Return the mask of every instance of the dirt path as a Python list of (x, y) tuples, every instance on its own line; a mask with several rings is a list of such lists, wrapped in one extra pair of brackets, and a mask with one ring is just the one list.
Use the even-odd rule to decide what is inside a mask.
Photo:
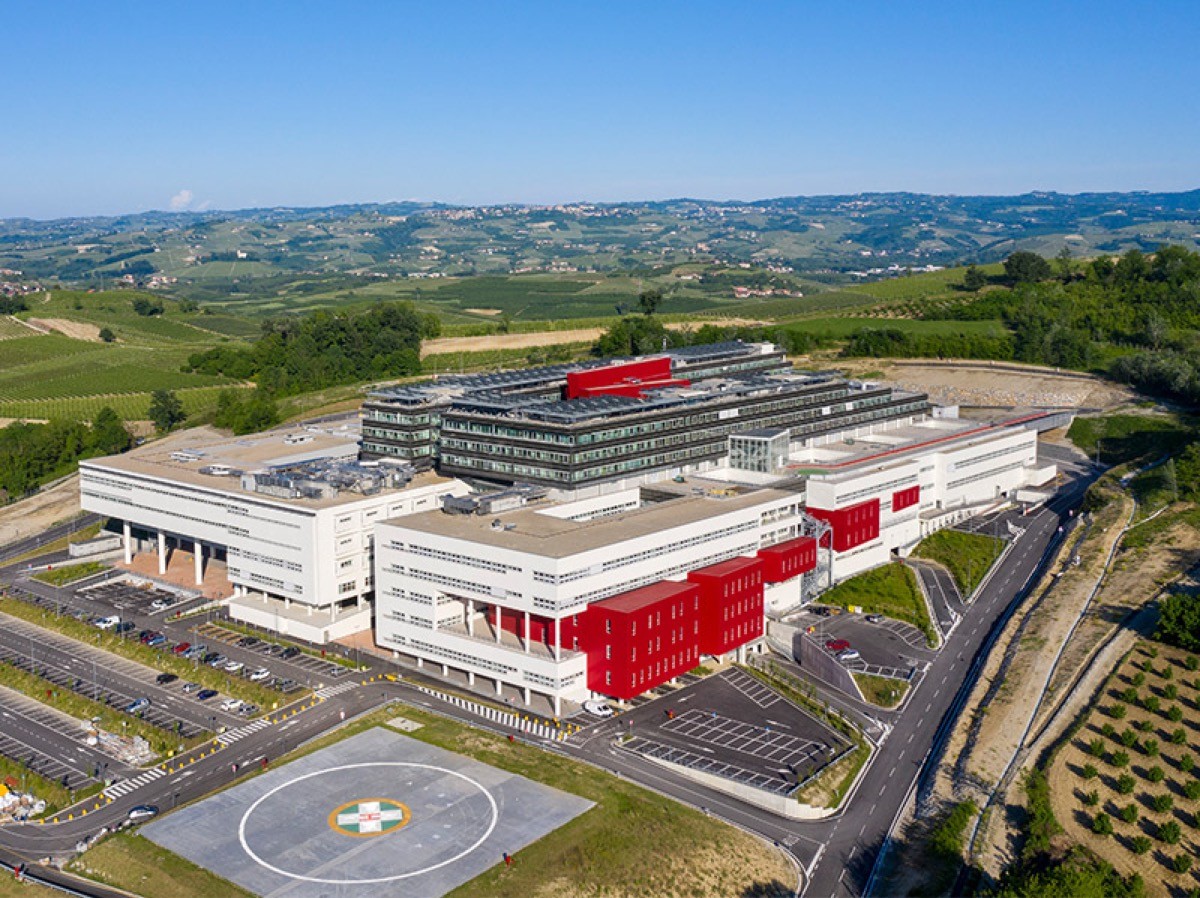
[[(497, 334), (467, 337), (449, 337), (423, 341), (420, 354), (422, 358), (432, 355), (461, 352), (476, 352), (505, 349), (520, 349), (565, 344), (594, 342), (605, 332), (606, 328), (592, 327), (576, 329), (521, 333)], [(665, 328), (672, 330), (694, 329), (707, 324), (718, 326), (752, 326), (762, 323), (751, 319), (726, 318), (666, 323)]]

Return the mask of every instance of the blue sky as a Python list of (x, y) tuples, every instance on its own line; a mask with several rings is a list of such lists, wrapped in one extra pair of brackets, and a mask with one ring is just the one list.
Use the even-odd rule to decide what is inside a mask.
[(1, 97), (7, 134), (0, 142), (0, 216), (50, 217), (172, 208), (227, 208), (419, 199), (457, 203), (607, 201), (691, 196), (720, 199), (891, 190), (949, 193), (1189, 189), (1199, 186), (1200, 4), (1192, 2), (838, 2), (423, 2), (33, 2), (5, 0)]

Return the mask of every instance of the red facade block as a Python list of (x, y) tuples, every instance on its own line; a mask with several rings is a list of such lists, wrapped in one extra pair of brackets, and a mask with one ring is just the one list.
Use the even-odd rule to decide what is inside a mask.
[(568, 373), (565, 398), (569, 399), (580, 398), (587, 395), (597, 395), (604, 392), (606, 388), (671, 381), (670, 359), (664, 356), (615, 364)]
[(763, 578), (765, 582), (772, 583), (782, 582), (815, 569), (817, 562), (817, 540), (813, 537), (804, 536), (760, 549), (757, 554), (763, 562)]
[(805, 508), (808, 514), (830, 524), (832, 531), (832, 541), (834, 552), (844, 552), (877, 538), (880, 532), (880, 501), (877, 497), (840, 510), (828, 510), (810, 507)]
[(762, 636), (764, 627), (763, 586), (763, 561), (757, 558), (736, 558), (689, 573), (688, 580), (698, 585), (700, 592), (700, 652), (704, 654), (723, 654)]
[(629, 699), (694, 668), (699, 662), (699, 617), (700, 589), (695, 584), (663, 581), (590, 604), (586, 612), (585, 639), (580, 642), (588, 653), (588, 687), (594, 692), (620, 699)]
[(912, 487), (897, 491), (893, 493), (892, 502), (892, 511), (897, 512), (903, 510), (919, 503), (920, 497), (920, 486), (918, 485)]

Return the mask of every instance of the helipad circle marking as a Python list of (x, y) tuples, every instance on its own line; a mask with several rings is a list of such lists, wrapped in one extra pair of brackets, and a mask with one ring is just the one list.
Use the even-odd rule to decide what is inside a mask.
[[(324, 769), (293, 778), (271, 789), (255, 801), (243, 814), (238, 826), (238, 839), (245, 853), (259, 865), (282, 876), (302, 881), (324, 884), (372, 884), (396, 881), (434, 871), (457, 861), (474, 851), (492, 834), (498, 822), (498, 807), (490, 792), (474, 779), (460, 772), (429, 764), (410, 762), (364, 762)], [(457, 777), (478, 789), (488, 800), (491, 812), (491, 818), (484, 834), (471, 845), (459, 853), (445, 860), (421, 869), (391, 876), (361, 879), (338, 879), (314, 877), (288, 871), (271, 864), (260, 857), (251, 849), (246, 840), (246, 823), (255, 810), (266, 800), (287, 787), (311, 778), (338, 771), (380, 766), (417, 768), (435, 771)]]
[(369, 798), (352, 800), (343, 804), (334, 809), (328, 816), (327, 822), (331, 829), (343, 835), (354, 837), (374, 837), (401, 829), (411, 821), (411, 811), (405, 804), (387, 798)]

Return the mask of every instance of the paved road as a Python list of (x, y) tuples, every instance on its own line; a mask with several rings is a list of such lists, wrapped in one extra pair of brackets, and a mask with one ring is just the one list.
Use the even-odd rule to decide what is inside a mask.
[(47, 544), (105, 519), (103, 516), (89, 513), (72, 520), (55, 525), (37, 534), (11, 542), (0, 547), (0, 562), (31, 552)]
[(938, 628), (943, 635), (948, 634), (965, 612), (965, 604), (951, 575), (941, 566), (911, 558), (907, 563), (912, 567), (919, 577), (933, 609), (938, 624)]

